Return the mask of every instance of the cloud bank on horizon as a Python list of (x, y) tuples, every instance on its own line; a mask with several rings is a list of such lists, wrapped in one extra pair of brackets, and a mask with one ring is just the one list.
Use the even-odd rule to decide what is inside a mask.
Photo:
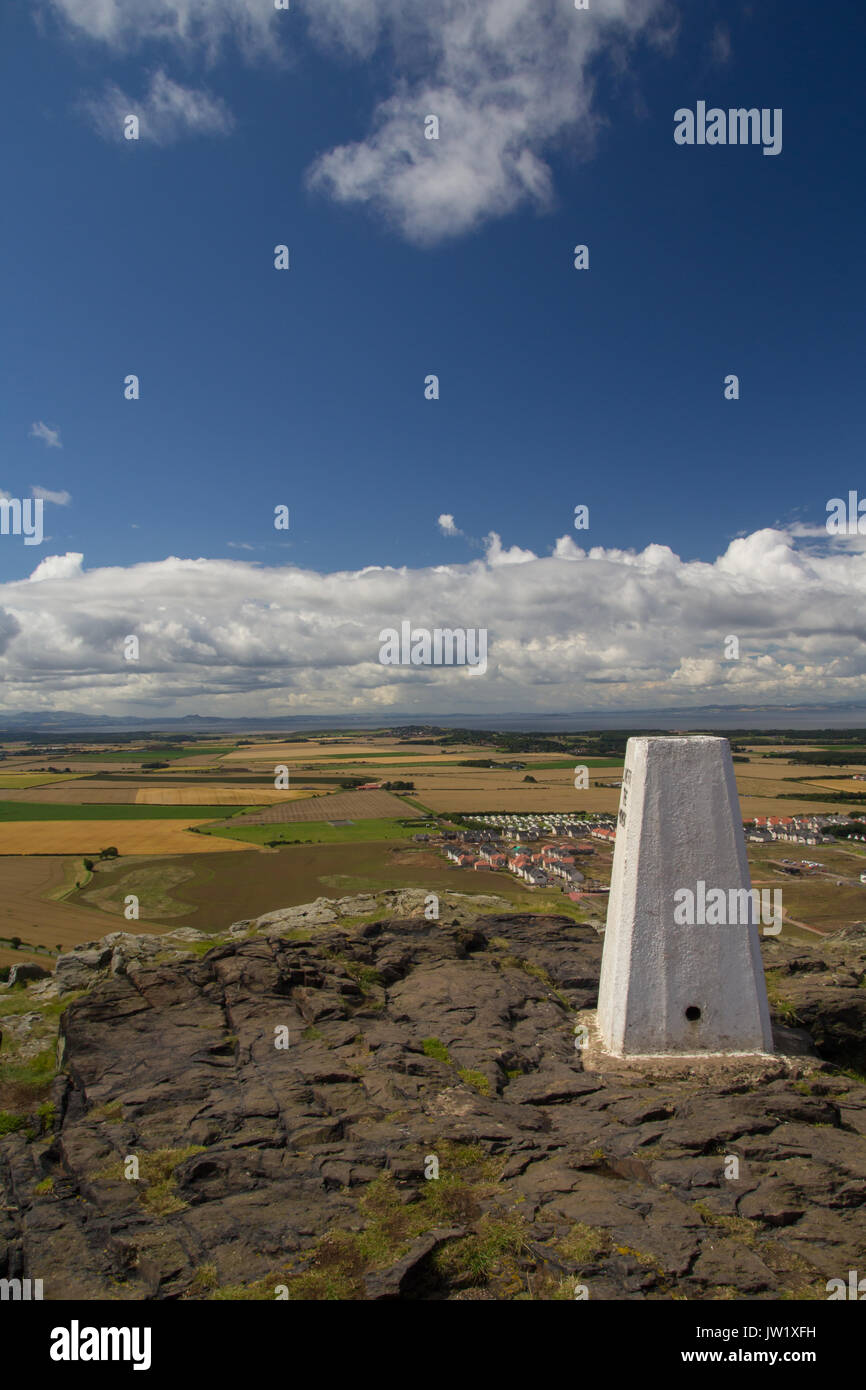
[[(300, 38), (294, 12), (303, 15), (311, 42), (342, 59), (368, 64), (386, 46), (392, 62), (391, 90), (374, 105), (365, 137), (323, 150), (307, 170), (308, 187), (338, 203), (364, 206), (412, 243), (429, 246), (471, 231), (486, 221), (528, 207), (543, 210), (555, 201), (552, 171), (544, 156), (567, 132), (573, 147), (589, 153), (601, 120), (593, 104), (597, 61), (604, 54), (622, 71), (632, 46), (641, 37), (658, 44), (669, 42), (675, 26), (666, 0), (594, 0), (590, 10), (578, 10), (557, 0), (430, 0), (422, 6), (407, 6), (404, 0), (297, 0), (289, 11), (278, 12), (264, 0), (50, 0), (67, 33), (100, 42), (116, 53), (139, 52), (150, 44), (180, 53), (186, 63), (199, 54), (211, 68), (231, 45), (249, 62), (288, 61)], [(161, 69), (137, 105), (114, 84), (81, 103), (102, 135), (118, 140), (124, 113), (142, 109), (142, 136), (164, 145), (191, 134), (228, 134), (236, 120), (217, 94), (180, 85)], [(440, 122), (436, 139), (424, 138), (424, 121), (431, 114)]]
[[(266, 568), (244, 560), (178, 559), (86, 571), (80, 554), (45, 557), (29, 578), (0, 585), (0, 665), (4, 709), (66, 709), (113, 714), (260, 716), (401, 711), (483, 714), (676, 707), (691, 704), (751, 704), (862, 700), (866, 691), (866, 550), (839, 540), (820, 546), (781, 530), (765, 529), (735, 540), (714, 562), (684, 561), (666, 546), (652, 544), (639, 552), (597, 548), (582, 550), (566, 535), (543, 557), (488, 535), (483, 559), (418, 569), (369, 566), (356, 572), (319, 573), (292, 567)], [(379, 633), (406, 621), (417, 627), (475, 627), (488, 631), (488, 667), (484, 675), (459, 667), (382, 666)], [(124, 660), (124, 639), (139, 637), (140, 661)], [(725, 659), (725, 643), (732, 634), (739, 639), (739, 660)]]

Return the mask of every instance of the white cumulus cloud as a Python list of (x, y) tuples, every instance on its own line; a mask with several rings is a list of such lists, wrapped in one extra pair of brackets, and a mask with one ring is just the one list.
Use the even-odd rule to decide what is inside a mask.
[[(673, 32), (671, 0), (593, 0), (589, 10), (576, 10), (569, 0), (429, 0), (412, 5), (403, 0), (294, 0), (288, 12), (275, 12), (271, 0), (48, 0), (68, 30), (126, 53), (156, 43), (211, 62), (232, 42), (248, 60), (267, 58), (281, 62), (298, 53), (302, 34), (337, 59), (374, 66), (379, 87), (364, 135), (321, 151), (308, 171), (308, 186), (339, 203), (364, 206), (417, 245), (430, 245), (465, 233), (523, 206), (542, 211), (556, 198), (549, 155), (563, 146), (583, 157), (591, 151), (604, 118), (595, 101), (600, 62), (608, 57), (620, 81), (638, 39), (663, 44)], [(228, 128), (229, 114), (217, 99), (178, 88), (173, 97), (151, 92), (147, 112), (150, 137), (163, 143), (191, 130)], [(100, 129), (115, 136), (120, 116), (138, 109), (116, 86), (89, 105)], [(425, 119), (438, 118), (439, 139), (425, 139)]]
[[(431, 0), (423, 6), (407, 6), (396, 0), (368, 0), (350, 7), (342, 0), (316, 0), (314, 33), (367, 60), (387, 41), (395, 58), (392, 92), (377, 105), (364, 138), (324, 150), (309, 171), (309, 184), (338, 202), (367, 205), (411, 241), (424, 246), (471, 231), (490, 218), (501, 217), (524, 205), (543, 210), (553, 203), (553, 176), (545, 155), (564, 140), (582, 154), (591, 150), (601, 118), (594, 104), (595, 64), (607, 52), (621, 69), (630, 46), (643, 32), (651, 35), (665, 8), (661, 0), (594, 0), (590, 11), (579, 11), (562, 0)], [(438, 117), (439, 139), (425, 138), (425, 117)]]
[[(6, 709), (45, 707), (239, 715), (364, 713), (386, 710), (478, 714), (654, 708), (695, 704), (781, 704), (866, 700), (866, 553), (829, 541), (820, 548), (769, 528), (736, 540), (713, 561), (684, 560), (666, 546), (651, 544), (641, 551), (579, 547), (565, 536), (544, 556), (489, 535), (485, 554), (466, 563), (423, 568), (371, 566), (352, 572), (321, 573), (292, 566), (264, 566), (247, 559), (178, 559), (87, 571), (79, 553), (44, 558), (29, 580), (0, 583), (0, 672)], [(378, 633), (405, 621), (416, 627), (486, 628), (489, 669), (470, 679), (465, 668), (382, 666)], [(140, 637), (140, 663), (123, 661), (123, 639), (131, 633)], [(725, 642), (731, 634), (739, 638), (740, 660), (725, 660)]]
[(72, 578), (81, 574), (83, 565), (83, 553), (78, 553), (69, 552), (62, 556), (49, 556), (42, 560), (30, 576), (28, 582), (32, 583), (44, 580)]

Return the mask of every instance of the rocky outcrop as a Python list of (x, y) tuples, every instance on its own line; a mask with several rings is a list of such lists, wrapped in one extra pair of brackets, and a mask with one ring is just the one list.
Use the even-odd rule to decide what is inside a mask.
[(15, 985), (42, 979), (48, 978), (51, 972), (36, 962), (21, 962), (13, 965), (10, 969), (7, 982), (10, 987)]
[[(439, 921), (425, 920), (422, 894), (400, 900), (414, 915), (376, 915), (376, 900), (325, 901), (241, 924), (215, 947), (193, 932), (184, 939), (115, 936), (76, 954), (86, 992), (70, 1000), (60, 1022), (60, 1070), (43, 1134), (21, 1128), (0, 1139), (0, 1276), (43, 1278), (46, 1298), (573, 1298), (585, 1286), (591, 1299), (826, 1297), (826, 1281), (862, 1264), (866, 1163), (866, 1085), (825, 1060), (855, 1045), (866, 931), (808, 948), (773, 947), (769, 955), (787, 1039), (802, 1055), (753, 1063), (588, 1070), (574, 1046), (575, 1016), (596, 1004), (602, 942), (596, 931), (563, 918), (478, 909), (478, 900), (443, 900)], [(826, 1056), (811, 1055), (804, 1023), (822, 1031)], [(58, 987), (43, 981), (31, 987), (36, 1003)]]
[(866, 927), (856, 926), (843, 929), (815, 946), (797, 946), (783, 940), (773, 940), (765, 945), (765, 962), (772, 995), (782, 1016), (808, 1031), (821, 1056), (840, 1065), (866, 1074)]
[[(278, 910), (232, 924), (225, 938), (218, 938), (191, 928), (179, 928), (161, 935), (143, 935), (117, 931), (97, 941), (81, 944), (57, 958), (54, 977), (61, 997), (89, 988), (99, 979), (112, 974), (134, 973), (143, 963), (164, 962), (187, 955), (191, 946), (200, 943), (212, 945), (224, 939), (232, 940), (260, 933), (286, 935), (298, 929), (324, 926), (347, 921), (353, 922), (366, 915), (423, 916), (427, 895), (424, 890), (402, 889), (343, 897), (336, 900), (321, 898), (311, 903)], [(492, 896), (449, 893), (442, 900), (453, 923), (469, 920), (485, 909), (509, 910), (508, 901)], [(33, 967), (48, 975), (41, 967)]]

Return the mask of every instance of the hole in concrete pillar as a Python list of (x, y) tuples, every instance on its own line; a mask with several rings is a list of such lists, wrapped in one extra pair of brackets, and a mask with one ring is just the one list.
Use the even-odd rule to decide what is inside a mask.
[(688, 1006), (685, 1011), (686, 1018), (690, 1021), (698, 1021), (701, 1017), (701, 1009), (696, 1006)]

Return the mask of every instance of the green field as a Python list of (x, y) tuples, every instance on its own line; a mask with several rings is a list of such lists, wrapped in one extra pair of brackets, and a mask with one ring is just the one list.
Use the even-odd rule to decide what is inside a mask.
[(135, 762), (168, 761), (200, 755), (210, 757), (225, 754), (236, 751), (237, 744), (219, 744), (217, 745), (195, 745), (162, 749), (133, 749), (126, 751), (91, 752), (80, 754), (68, 753), (64, 755), (69, 761), (98, 763), (105, 762)]
[(0, 801), (0, 822), (51, 821), (131, 821), (155, 819), (208, 820), (225, 819), (228, 814), (239, 814), (256, 810), (256, 806), (226, 808), (225, 806), (195, 806), (128, 804), (75, 804), (8, 802)]
[(264, 856), (258, 851), (180, 855), (169, 864), (163, 859), (140, 859), (134, 866), (122, 860), (102, 863), (87, 889), (75, 896), (76, 903), (102, 908), (107, 914), (106, 931), (111, 929), (111, 917), (124, 930), (122, 913), (125, 896), (133, 892), (140, 896), (142, 919), (185, 924), (207, 932), (222, 932), (234, 921), (325, 897), (408, 887), (465, 894), (494, 894), (511, 903), (518, 912), (551, 912), (578, 920), (604, 917), (605, 899), (579, 906), (560, 893), (531, 890), (510, 875), (456, 870), (435, 851), (406, 842), (384, 841), (376, 843), (293, 845)]
[(398, 820), (382, 819), (366, 819), (342, 826), (334, 826), (327, 822), (313, 821), (236, 826), (224, 825), (199, 827), (201, 832), (240, 840), (253, 844), (263, 845), (272, 842), (283, 844), (295, 844), (303, 842), (322, 843), (380, 842), (410, 839), (413, 833), (423, 833), (401, 825)]
[[(157, 921), (187, 915), (194, 910), (194, 905), (183, 898), (182, 892), (175, 891), (184, 883), (194, 880), (204, 888), (215, 877), (206, 864), (198, 864), (194, 858), (187, 856), (167, 863), (164, 859), (139, 865), (131, 869), (125, 866), (117, 870), (111, 864), (101, 865), (99, 873), (90, 875), (77, 900), (82, 903), (123, 917), (126, 895), (134, 893), (145, 907), (144, 920)], [(211, 856), (197, 856), (203, 859)]]

